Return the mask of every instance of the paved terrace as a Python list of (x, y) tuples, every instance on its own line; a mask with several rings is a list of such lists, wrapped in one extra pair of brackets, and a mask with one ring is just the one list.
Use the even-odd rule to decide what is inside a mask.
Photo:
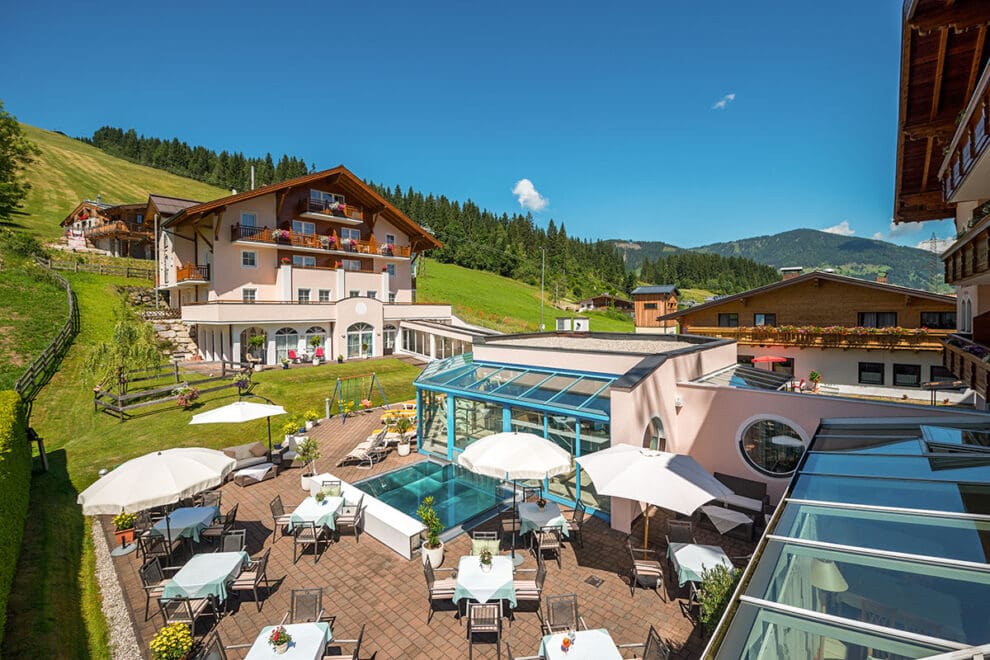
[[(290, 593), (293, 588), (323, 587), (325, 611), (336, 618), (333, 628), (336, 638), (355, 638), (362, 624), (367, 624), (361, 657), (374, 659), (467, 657), (466, 627), (456, 620), (454, 607), (437, 611), (427, 625), (428, 600), (419, 556), (409, 562), (365, 533), (357, 544), (347, 529), (338, 542), (330, 545), (314, 566), (311, 548), (293, 566), (291, 537), (280, 537), (274, 544), (267, 572), (274, 585), (272, 594), (262, 594), (263, 608), (259, 614), (250, 594), (228, 601), (229, 611), (216, 626), (225, 645), (250, 644), (264, 626), (278, 623), (290, 607)], [(676, 658), (699, 658), (704, 645), (700, 633), (681, 612), (676, 584), (669, 602), (662, 601), (652, 590), (639, 588), (633, 598), (628, 587), (630, 562), (624, 546), (625, 536), (596, 519), (589, 519), (584, 528), (584, 548), (565, 542), (561, 569), (550, 559), (544, 595), (575, 593), (579, 596), (580, 613), (590, 628), (607, 627), (616, 643), (643, 642), (650, 624), (677, 649)], [(247, 530), (248, 551), (253, 557), (272, 544), (272, 522), (268, 503), (278, 493), (287, 507), (297, 505), (305, 496), (300, 486), (300, 469), (288, 469), (274, 479), (244, 488), (230, 482), (222, 487), (222, 512), (239, 502), (238, 527)], [(322, 423), (309, 434), (318, 439), (323, 456), (317, 465), (318, 471), (330, 471), (350, 483), (424, 459), (420, 456), (399, 457), (394, 451), (371, 470), (350, 467), (334, 468), (338, 460), (379, 425), (380, 409), (350, 417), (343, 425), (338, 418)], [(142, 650), (146, 655), (149, 641), (162, 623), (153, 603), (151, 619), (144, 623), (144, 595), (138, 575), (140, 556), (137, 552), (113, 559)], [(503, 640), (509, 642), (515, 656), (536, 654), (541, 637), (540, 620), (531, 605), (521, 603), (513, 622), (505, 621)], [(714, 531), (698, 529), (698, 543), (721, 545), (731, 557), (750, 555), (754, 545), (717, 535)], [(447, 543), (444, 567), (456, 567), (459, 556), (470, 553), (470, 539), (465, 534)], [(663, 554), (665, 521), (660, 513), (651, 524), (651, 545)], [(480, 658), (495, 657), (494, 644), (475, 646)], [(108, 516), (102, 521), (111, 548), (115, 544)], [(592, 575), (604, 580), (598, 589), (584, 581)], [(207, 634), (207, 619), (200, 620), (197, 630), (200, 636)], [(641, 544), (643, 531), (641, 522), (632, 532)], [(535, 559), (529, 553), (523, 568), (535, 568)], [(241, 658), (247, 650), (231, 650), (230, 657)], [(494, 520), (479, 527), (495, 529)]]

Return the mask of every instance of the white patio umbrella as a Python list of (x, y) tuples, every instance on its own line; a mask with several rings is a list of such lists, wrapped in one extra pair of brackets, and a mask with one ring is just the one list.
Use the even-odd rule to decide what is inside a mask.
[(248, 401), (238, 401), (218, 408), (194, 415), (189, 424), (230, 423), (240, 423), (267, 417), (269, 452), (272, 449), (270, 416), (286, 414), (285, 408), (278, 405), (256, 403)]
[(166, 449), (141, 456), (125, 462), (102, 477), (77, 496), (77, 503), (81, 505), (83, 515), (117, 514), (123, 512), (132, 513), (152, 507), (172, 504), (184, 498), (220, 484), (237, 462), (219, 451), (194, 447)]
[[(598, 494), (634, 500), (688, 515), (711, 500), (730, 496), (732, 491), (716, 479), (690, 456), (640, 448), (632, 445), (620, 444), (576, 459), (577, 463), (586, 471)], [(645, 515), (644, 546), (648, 540), (649, 515)]]

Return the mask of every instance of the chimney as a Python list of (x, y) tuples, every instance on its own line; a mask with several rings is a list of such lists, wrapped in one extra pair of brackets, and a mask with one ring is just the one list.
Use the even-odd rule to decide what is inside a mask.
[(782, 275), (782, 280), (789, 280), (797, 277), (801, 275), (804, 268), (799, 266), (797, 267), (783, 267), (779, 269)]
[(883, 284), (888, 284), (888, 277), (889, 271), (878, 271), (876, 278), (876, 282)]

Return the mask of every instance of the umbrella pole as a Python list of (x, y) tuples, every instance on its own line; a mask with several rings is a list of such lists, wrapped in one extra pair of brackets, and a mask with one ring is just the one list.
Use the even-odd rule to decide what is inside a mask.
[[(526, 561), (524, 557), (516, 555), (516, 530), (513, 529), (512, 540), (512, 551), (511, 555), (514, 567), (520, 565)], [(520, 524), (520, 533), (521, 531), (521, 520), (516, 515), (516, 488), (517, 484), (515, 480), (513, 480), (513, 497), (512, 514), (514, 520), (519, 520)], [(513, 528), (514, 528), (515, 523), (513, 523)]]
[(266, 418), (267, 422), (268, 439), (269, 451), (269, 458), (271, 458), (271, 454), (273, 450), (272, 442), (271, 437), (271, 433), (270, 416)]
[(647, 507), (644, 511), (644, 549), (649, 549), (648, 542), (649, 526), (650, 516), (649, 518), (650, 505), (647, 505)]

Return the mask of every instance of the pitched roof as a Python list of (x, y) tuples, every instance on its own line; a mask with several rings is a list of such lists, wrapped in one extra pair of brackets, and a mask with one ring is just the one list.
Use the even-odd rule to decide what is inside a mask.
[(641, 286), (633, 289), (631, 293), (633, 295), (646, 294), (661, 294), (680, 293), (675, 285), (651, 285), (649, 286)]
[(199, 201), (161, 195), (155, 194), (149, 194), (149, 202), (153, 202), (161, 215), (167, 218), (174, 215), (182, 210), (203, 203)]
[(952, 296), (939, 294), (911, 288), (865, 280), (857, 278), (819, 271), (813, 271), (799, 276), (790, 278), (735, 294), (719, 297), (712, 301), (699, 304), (682, 310), (657, 317), (657, 320), (668, 320), (741, 299), (746, 298), (817, 279), (829, 280), (837, 283), (858, 286), (862, 286), (891, 293), (896, 293), (954, 305), (956, 299)]
[(343, 165), (292, 179), (188, 207), (167, 220), (163, 226), (173, 226), (187, 220), (221, 210), (232, 204), (296, 187), (318, 182), (325, 179), (332, 179), (343, 187), (375, 200), (393, 223), (413, 235), (430, 244), (430, 247), (442, 247), (441, 243), (421, 226), (394, 206)]
[(606, 293), (601, 293), (589, 297), (579, 301), (578, 300), (579, 304), (590, 302), (598, 298), (608, 298), (617, 301), (629, 303), (632, 302), (627, 299), (617, 295)]

